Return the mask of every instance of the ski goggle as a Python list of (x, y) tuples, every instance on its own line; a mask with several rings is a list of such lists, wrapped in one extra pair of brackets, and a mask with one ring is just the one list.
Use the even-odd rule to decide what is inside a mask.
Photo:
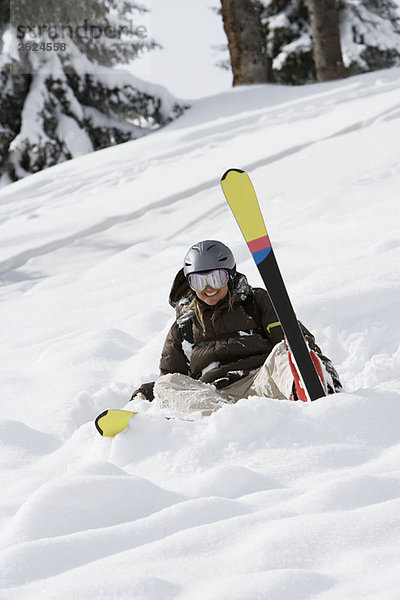
[(229, 278), (229, 274), (227, 270), (223, 269), (214, 270), (202, 273), (192, 273), (188, 275), (188, 282), (191, 288), (196, 291), (203, 291), (208, 285), (212, 288), (217, 289), (221, 288), (228, 282)]

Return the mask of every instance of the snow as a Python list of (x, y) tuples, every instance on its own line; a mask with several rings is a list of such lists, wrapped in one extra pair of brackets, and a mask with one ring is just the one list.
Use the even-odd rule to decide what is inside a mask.
[(201, 375), (203, 376), (210, 371), (220, 366), (220, 363), (218, 362), (212, 362), (203, 369)]
[[(400, 70), (392, 69), (332, 83), (289, 88), (269, 85), (240, 88), (199, 100), (179, 120), (145, 138), (80, 157), (10, 185), (0, 191), (0, 266), (2, 410), (0, 424), (0, 545), (0, 597), (10, 600), (66, 599), (209, 600), (316, 600), (397, 600), (399, 592), (400, 490), (400, 368), (398, 302), (399, 294), (399, 204)], [(219, 189), (219, 178), (228, 167), (247, 168), (257, 189), (268, 230), (297, 313), (339, 370), (346, 392), (307, 405), (253, 397), (225, 407), (210, 417), (193, 416), (193, 421), (163, 419), (166, 411), (144, 400), (128, 403), (132, 390), (157, 376), (161, 346), (175, 314), (168, 304), (169, 288), (189, 245), (203, 238), (220, 239), (230, 246), (252, 285), (260, 285), (259, 275)], [(138, 410), (127, 430), (114, 439), (100, 438), (92, 422), (95, 416), (109, 407)]]
[(73, 119), (64, 114), (60, 114), (58, 122), (57, 131), (58, 136), (65, 141), (67, 147), (70, 153), (73, 158), (86, 154), (93, 151), (93, 147), (89, 135), (82, 129), (78, 125), (75, 119)]
[[(303, 53), (308, 52), (312, 49), (312, 39), (309, 31), (306, 32), (305, 32), (291, 42), (284, 45), (280, 53), (273, 59), (272, 64), (274, 69), (278, 71), (284, 68), (285, 63), (291, 53), (294, 55)], [(283, 25), (281, 25), (273, 23), (271, 27), (271, 31), (274, 27), (279, 27)]]
[[(352, 62), (356, 62), (362, 67), (368, 69), (368, 65), (361, 55), (366, 50), (367, 46), (371, 46), (383, 51), (392, 51), (399, 47), (399, 21), (394, 22), (395, 15), (399, 13), (399, 1), (391, 3), (390, 11), (393, 16), (391, 20), (380, 15), (376, 10), (372, 10), (360, 2), (349, 4), (343, 12), (341, 20), (341, 44), (344, 64), (347, 68)], [(392, 63), (398, 65), (398, 58), (394, 58)]]

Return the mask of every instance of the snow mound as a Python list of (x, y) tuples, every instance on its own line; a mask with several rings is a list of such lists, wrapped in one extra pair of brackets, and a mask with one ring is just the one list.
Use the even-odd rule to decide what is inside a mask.
[[(2, 414), (0, 424), (0, 483), (5, 491), (0, 500), (0, 597), (9, 600), (125, 599), (146, 600), (245, 600), (263, 598), (270, 600), (397, 600), (400, 581), (397, 556), (400, 527), (400, 410), (398, 276), (400, 237), (398, 217), (400, 110), (400, 72), (394, 69), (331, 83), (293, 88), (266, 85), (244, 88), (199, 101), (180, 119), (150, 137), (75, 159), (0, 190), (0, 265)], [(246, 272), (253, 287), (260, 284), (259, 275), (219, 189), (219, 177), (230, 167), (247, 168), (255, 184), (272, 242), (297, 313), (338, 369), (345, 386), (345, 392), (308, 404), (253, 397), (225, 407), (210, 417), (164, 419), (166, 412), (148, 401), (127, 402), (134, 388), (157, 377), (160, 351), (174, 315), (168, 304), (169, 287), (188, 246), (201, 239), (221, 239), (233, 249), (240, 270)], [(127, 429), (114, 439), (100, 438), (92, 422), (98, 413), (110, 407), (138, 410)]]

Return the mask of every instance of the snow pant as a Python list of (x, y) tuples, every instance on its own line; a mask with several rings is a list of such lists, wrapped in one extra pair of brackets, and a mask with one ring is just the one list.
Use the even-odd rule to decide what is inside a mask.
[(293, 378), (288, 359), (288, 353), (283, 342), (276, 345), (261, 367), (238, 381), (231, 384), (220, 390), (216, 389), (215, 385), (203, 383), (188, 376), (177, 373), (168, 374), (159, 377), (155, 384), (154, 391), (155, 399), (163, 407), (183, 412), (201, 411), (203, 415), (208, 415), (217, 410), (225, 404), (234, 403), (240, 399), (252, 396), (257, 396), (281, 399), (291, 399), (293, 384)]

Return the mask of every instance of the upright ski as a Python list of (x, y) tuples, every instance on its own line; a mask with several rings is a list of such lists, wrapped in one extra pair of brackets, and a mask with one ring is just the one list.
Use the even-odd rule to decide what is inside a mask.
[(297, 320), (276, 260), (269, 238), (257, 198), (249, 176), (243, 170), (235, 169), (230, 169), (222, 176), (221, 183), (224, 194), (229, 205), (255, 261), (279, 319), (291, 352), (300, 374), (309, 400), (315, 400), (325, 395), (325, 391), (317, 372)]

